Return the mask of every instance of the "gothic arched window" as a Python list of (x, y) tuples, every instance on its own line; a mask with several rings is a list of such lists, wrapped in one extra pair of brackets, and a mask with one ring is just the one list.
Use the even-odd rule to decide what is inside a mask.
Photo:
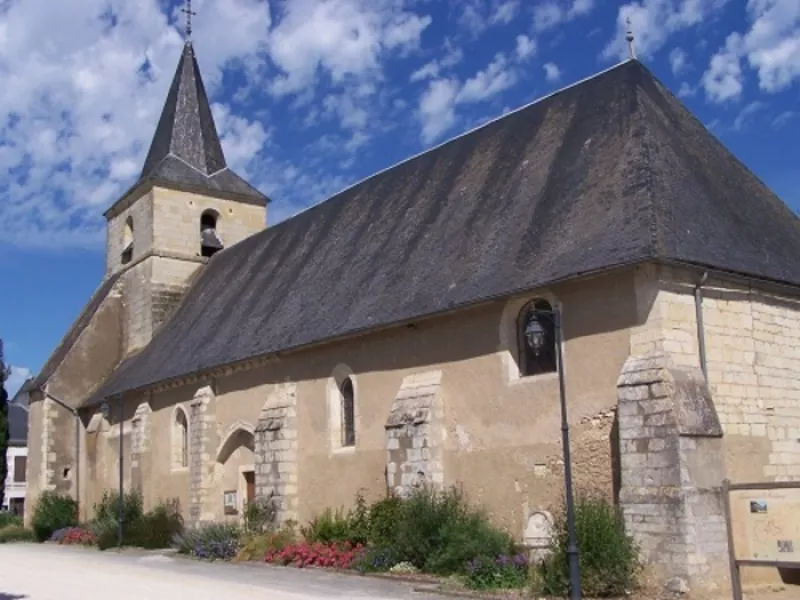
[(348, 447), (355, 446), (356, 439), (355, 424), (355, 404), (354, 389), (352, 381), (348, 376), (342, 383), (340, 387), (341, 396), (342, 418), (342, 447)]
[(173, 429), (173, 466), (176, 468), (183, 468), (188, 467), (189, 457), (189, 443), (188, 420), (185, 410), (181, 407), (177, 407), (174, 418)]
[(217, 223), (219, 215), (216, 211), (209, 209), (202, 213), (200, 221), (201, 255), (205, 257), (210, 257), (224, 247), (221, 239), (217, 231)]
[(134, 231), (133, 220), (131, 216), (128, 216), (125, 222), (123, 233), (121, 259), (122, 264), (127, 264), (132, 260), (134, 245)]
[(558, 369), (556, 346), (559, 342), (556, 338), (555, 316), (551, 304), (545, 300), (538, 299), (530, 302), (523, 307), (519, 314), (517, 323), (519, 364), (520, 373), (522, 377), (554, 372)]

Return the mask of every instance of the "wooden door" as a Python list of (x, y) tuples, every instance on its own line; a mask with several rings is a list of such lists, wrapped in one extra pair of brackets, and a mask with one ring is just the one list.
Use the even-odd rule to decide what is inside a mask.
[(244, 473), (246, 484), (246, 500), (248, 503), (252, 502), (255, 498), (255, 475), (254, 471), (249, 471)]

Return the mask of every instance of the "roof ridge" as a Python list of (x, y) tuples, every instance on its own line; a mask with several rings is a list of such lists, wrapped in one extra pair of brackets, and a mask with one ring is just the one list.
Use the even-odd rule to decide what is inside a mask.
[(321, 200), (298, 211), (287, 218), (283, 222), (291, 220), (344, 193), (384, 173), (432, 152), (457, 140), (489, 126), (499, 121), (564, 92), (601, 76), (634, 61), (639, 62), (635, 59), (629, 58), (591, 75), (574, 82), (535, 99), (512, 110), (502, 114), (426, 149), (400, 160), (361, 179), (343, 188), (337, 192)]
[[(648, 200), (648, 230), (650, 237), (651, 249), (653, 256), (660, 256), (662, 249), (659, 222), (653, 188), (653, 179), (651, 150), (649, 141), (651, 132), (651, 128), (648, 119), (644, 118), (644, 108), (641, 95), (643, 93), (641, 87), (637, 85), (634, 90), (637, 110), (637, 115), (646, 133), (643, 141), (641, 145), (642, 151), (641, 155), (645, 165), (645, 184), (646, 196)], [(649, 73), (644, 65), (640, 67)]]

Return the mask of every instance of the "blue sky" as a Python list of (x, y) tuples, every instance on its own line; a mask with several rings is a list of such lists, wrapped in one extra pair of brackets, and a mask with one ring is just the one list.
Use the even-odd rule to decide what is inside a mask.
[[(273, 199), (267, 223), (274, 224), (370, 174), (529, 101), (609, 67), (626, 56), (625, 22), (630, 17), (639, 58), (747, 165), (798, 213), (800, 208), (800, 0), (642, 0), (633, 3), (590, 0), (195, 0), (195, 44), (229, 164)], [(103, 277), (104, 209), (137, 179), (183, 43), (179, 0), (6, 0), (0, 3), (0, 206), (0, 229), (5, 245), (0, 257), (0, 332), (13, 373), (11, 391), (44, 362)]]

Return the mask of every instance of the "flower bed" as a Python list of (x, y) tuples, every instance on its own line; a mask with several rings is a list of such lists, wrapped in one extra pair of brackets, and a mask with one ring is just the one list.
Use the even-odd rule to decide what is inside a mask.
[(360, 559), (364, 552), (364, 547), (360, 544), (352, 545), (348, 542), (324, 544), (320, 542), (312, 543), (303, 542), (289, 545), (280, 550), (269, 550), (265, 557), (265, 562), (301, 568), (310, 567), (349, 569)]
[(77, 545), (92, 546), (97, 544), (97, 538), (93, 533), (81, 527), (67, 527), (56, 530), (51, 536), (49, 541), (58, 543), (64, 545)]

